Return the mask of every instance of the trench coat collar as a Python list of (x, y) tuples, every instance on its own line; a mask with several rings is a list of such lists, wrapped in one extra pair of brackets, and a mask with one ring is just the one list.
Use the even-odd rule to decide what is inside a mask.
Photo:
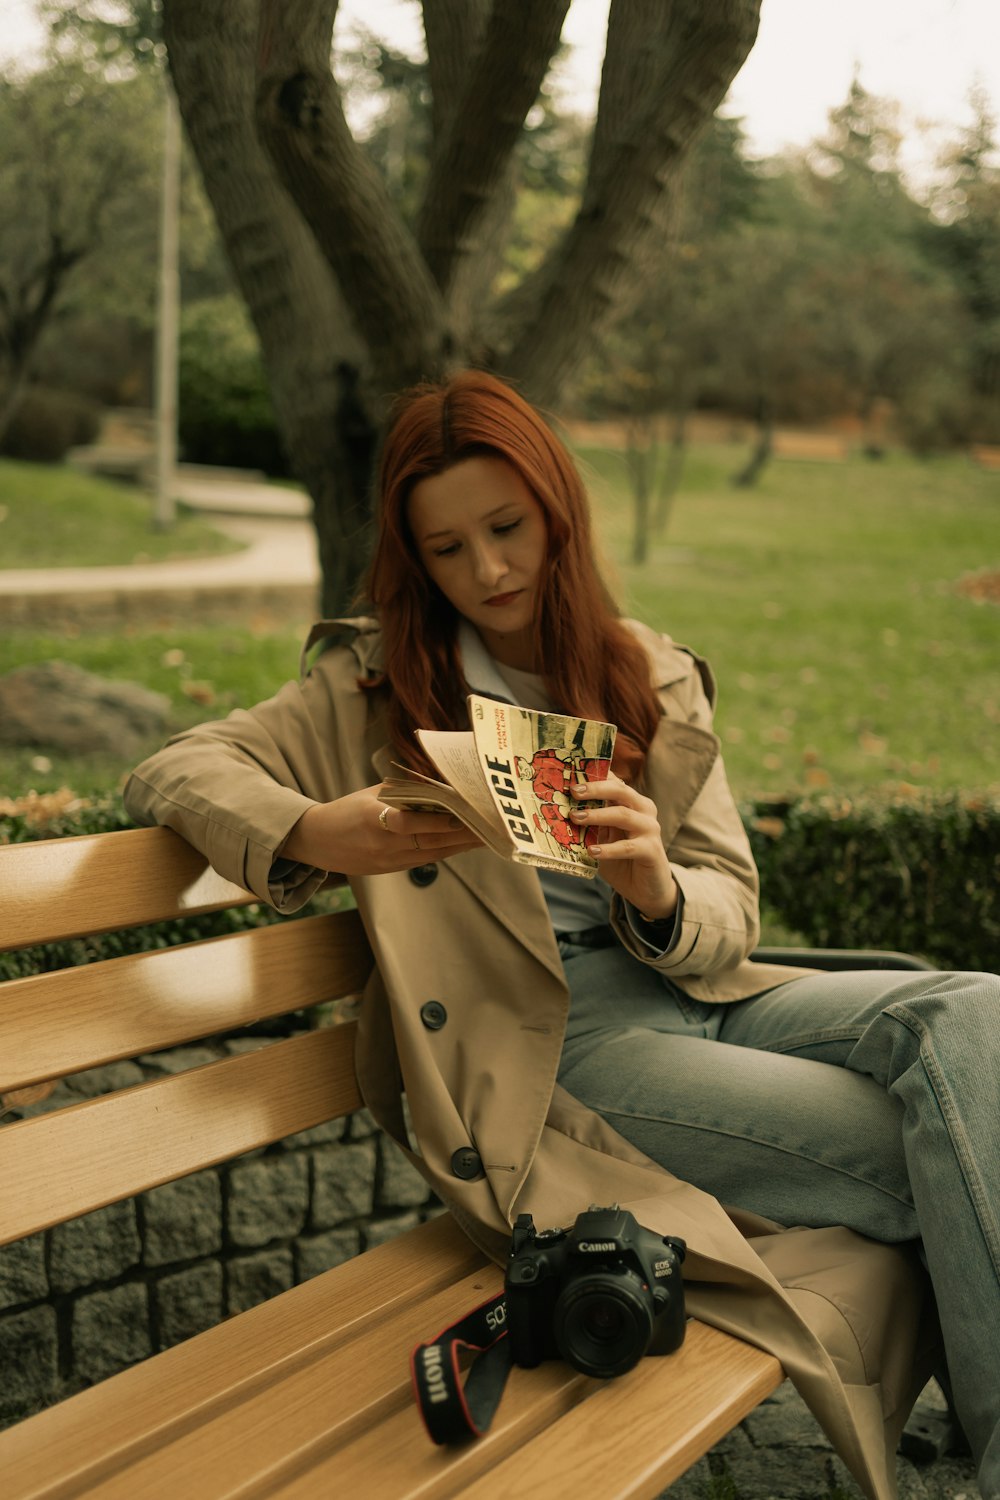
[[(664, 841), (668, 846), (705, 784), (719, 753), (719, 741), (713, 733), (671, 715), (670, 687), (691, 675), (692, 655), (643, 624), (631, 621), (626, 623), (648, 653), (651, 681), (657, 691), (662, 715), (647, 756), (642, 784), (659, 808)], [(449, 869), (504, 926), (556, 977), (563, 980), (563, 971), (543, 895), (529, 868), (501, 860), (484, 848), (449, 860)], [(302, 655), (304, 670), (310, 650), (321, 641), (340, 638), (351, 647), (355, 679), (376, 676), (383, 670), (382, 639), (377, 619), (363, 617), (320, 620), (309, 633)], [(373, 699), (358, 688), (356, 679), (346, 696), (358, 721), (344, 726), (350, 743), (363, 745), (377, 780), (394, 774), (394, 750), (386, 740), (383, 714), (372, 711)], [(509, 698), (509, 690), (471, 630), (462, 639), (465, 675), (493, 696)], [(713, 687), (707, 667), (694, 657), (710, 694)]]

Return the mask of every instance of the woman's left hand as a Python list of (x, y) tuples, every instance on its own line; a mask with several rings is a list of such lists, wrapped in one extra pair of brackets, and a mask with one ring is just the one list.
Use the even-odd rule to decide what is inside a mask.
[(606, 807), (574, 806), (569, 815), (575, 826), (599, 830), (597, 843), (588, 845), (589, 851), (597, 861), (604, 880), (648, 920), (665, 920), (674, 915), (678, 902), (678, 889), (665, 851), (655, 803), (611, 773), (605, 781), (574, 784), (569, 790), (576, 804), (586, 804), (592, 801), (605, 801)]

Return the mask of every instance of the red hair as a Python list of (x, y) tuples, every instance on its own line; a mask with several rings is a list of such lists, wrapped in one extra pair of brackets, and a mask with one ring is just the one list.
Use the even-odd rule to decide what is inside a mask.
[(547, 555), (535, 605), (535, 632), (546, 644), (543, 679), (554, 704), (564, 712), (615, 723), (619, 729), (614, 769), (628, 780), (637, 777), (660, 716), (644, 650), (621, 621), (594, 559), (589, 508), (584, 485), (566, 448), (539, 414), (510, 386), (483, 371), (463, 371), (445, 382), (419, 385), (399, 398), (390, 421), (380, 461), (378, 537), (368, 581), (368, 595), (382, 623), (386, 678), (390, 687), (389, 727), (396, 754), (407, 764), (427, 769), (413, 733), (415, 728), (467, 728), (466, 685), (457, 648), (458, 614), (430, 580), (418, 556), (408, 521), (408, 499), (415, 484), (473, 456), (489, 456), (504, 460), (516, 469), (543, 509), (548, 537)]

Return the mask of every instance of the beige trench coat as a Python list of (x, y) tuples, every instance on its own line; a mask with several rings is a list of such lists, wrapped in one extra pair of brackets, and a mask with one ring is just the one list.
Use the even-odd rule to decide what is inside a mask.
[[(686, 1239), (685, 1284), (690, 1312), (775, 1353), (865, 1492), (877, 1500), (895, 1496), (895, 1444), (937, 1344), (929, 1286), (913, 1255), (837, 1228), (783, 1230), (743, 1213), (729, 1215), (714, 1199), (655, 1165), (555, 1083), (570, 999), (535, 871), (477, 850), (420, 870), (351, 880), (377, 961), (358, 1029), (357, 1071), (363, 1094), (375, 1118), (397, 1140), (472, 1237), (498, 1261), (504, 1260), (515, 1215), (529, 1210), (540, 1225), (568, 1224), (591, 1203), (621, 1202), (647, 1227)], [(337, 632), (344, 639), (269, 702), (181, 735), (137, 769), (126, 788), (126, 806), (137, 822), (171, 825), (223, 874), (288, 913), (302, 905), (326, 877), (298, 865), (279, 883), (269, 880), (275, 855), (306, 807), (376, 783), (390, 768), (379, 693), (362, 692), (357, 681), (379, 666), (379, 636), (373, 621), (316, 626), (307, 645)], [(664, 716), (648, 756), (643, 789), (657, 803), (666, 847), (684, 896), (682, 931), (670, 954), (656, 965), (693, 996), (710, 1002), (744, 998), (796, 974), (747, 962), (758, 933), (756, 871), (710, 727), (713, 683), (703, 662), (637, 624)], [(421, 1017), (428, 1000), (445, 1006), (447, 1020), (431, 1028)], [(636, 941), (613, 909), (612, 920), (627, 947)], [(404, 1090), (412, 1119), (412, 1137), (402, 1119)]]

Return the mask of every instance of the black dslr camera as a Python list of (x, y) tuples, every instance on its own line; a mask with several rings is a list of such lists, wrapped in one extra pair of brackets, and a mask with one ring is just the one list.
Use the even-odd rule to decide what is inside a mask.
[(505, 1282), (507, 1319), (513, 1363), (533, 1367), (544, 1359), (560, 1356), (582, 1373), (599, 1377), (618, 1376), (635, 1366), (644, 1354), (663, 1355), (675, 1351), (683, 1342), (685, 1327), (684, 1297), (680, 1269), (687, 1247), (682, 1239), (660, 1236), (640, 1226), (631, 1212), (616, 1207), (593, 1207), (579, 1215), (572, 1229), (536, 1230), (530, 1214), (521, 1214), (516, 1221)]

